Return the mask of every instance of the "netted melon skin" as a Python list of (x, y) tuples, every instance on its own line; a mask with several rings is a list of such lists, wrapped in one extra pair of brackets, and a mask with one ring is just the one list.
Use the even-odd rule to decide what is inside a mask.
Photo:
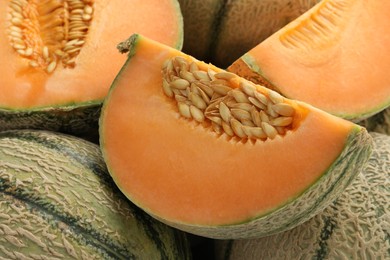
[(47, 131), (29, 130), (17, 130), (0, 132), (0, 259), (176, 259), (190, 259), (188, 245), (185, 235), (154, 220), (129, 202), (119, 191), (109, 176), (98, 145), (72, 136)]
[(270, 213), (266, 215), (236, 224), (220, 226), (200, 226), (190, 225), (183, 223), (173, 223), (155, 216), (154, 217), (167, 224), (181, 230), (194, 234), (215, 239), (242, 239), (255, 238), (267, 236), (291, 229), (301, 224), (314, 216), (320, 212), (340, 195), (350, 184), (358, 174), (367, 161), (371, 153), (372, 141), (371, 137), (364, 128), (358, 127), (349, 135), (346, 146), (339, 156), (318, 181), (297, 198)]
[(68, 106), (50, 107), (38, 109), (26, 110), (22, 110), (0, 109), (0, 131), (20, 129), (30, 129), (54, 131), (88, 138), (85, 138), (93, 141), (97, 139), (96, 137), (98, 132), (98, 121), (101, 109), (101, 103), (90, 103), (92, 104), (72, 105)]
[(244, 240), (217, 241), (216, 246), (217, 259), (258, 259), (339, 259), (390, 259), (390, 241), (389, 237), (390, 231), (390, 137), (379, 133), (372, 133), (374, 144), (373, 152), (365, 168), (340, 197), (322, 212), (303, 224), (289, 231), (258, 239)]

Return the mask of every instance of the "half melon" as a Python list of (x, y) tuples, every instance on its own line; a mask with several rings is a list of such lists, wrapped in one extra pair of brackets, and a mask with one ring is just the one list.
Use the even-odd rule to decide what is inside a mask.
[(358, 121), (371, 116), (388, 107), (390, 103), (390, 79), (388, 75), (390, 68), (390, 18), (388, 14), (390, 7), (390, 2), (385, 0), (372, 1), (354, 0), (323, 0), (304, 14), (275, 33), (245, 54), (231, 65), (228, 70), (248, 79), (266, 84), (287, 97), (304, 101), (335, 115), (351, 120)]
[(111, 0), (97, 0), (31, 1), (11, 0), (0, 2), (0, 63), (1, 67), (0, 88), (0, 130), (16, 128), (41, 128), (71, 132), (81, 132), (97, 126), (100, 106), (115, 76), (125, 61), (125, 57), (117, 52), (116, 47), (117, 43), (126, 39), (130, 33), (139, 32), (173, 47), (181, 48), (183, 35), (182, 28), (182, 17), (177, 0), (145, 1), (129, 0), (125, 1)]
[(151, 215), (168, 224), (191, 233), (213, 238), (237, 238), (262, 236), (289, 229), (313, 216), (337, 197), (357, 174), (366, 161), (371, 148), (371, 140), (365, 129), (348, 121), (333, 116), (304, 103), (284, 98), (275, 92), (194, 58), (179, 51), (140, 35), (134, 35), (118, 47), (124, 52), (129, 51), (129, 58), (116, 78), (104, 103), (100, 120), (100, 145), (110, 173), (118, 186), (128, 198)]

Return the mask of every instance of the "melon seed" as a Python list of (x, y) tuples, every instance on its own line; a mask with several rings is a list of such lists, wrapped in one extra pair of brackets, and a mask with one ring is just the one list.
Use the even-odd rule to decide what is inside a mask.
[[(85, 43), (85, 39), (93, 16), (94, 9), (92, 0), (67, 0), (59, 1), (55, 0), (35, 1), (13, 0), (9, 2), (9, 11), (6, 17), (9, 20), (8, 33), (11, 45), (22, 59), (27, 59), (27, 63), (31, 67), (44, 70), (48, 73), (52, 73), (61, 61), (64, 67), (74, 66), (77, 56)], [(54, 53), (59, 59), (53, 59)], [(68, 46), (78, 46), (77, 48)]]
[(225, 134), (232, 137), (247, 138), (264, 140), (268, 138), (273, 139), (278, 135), (285, 135), (288, 130), (292, 129), (291, 126), (294, 120), (295, 108), (289, 103), (279, 94), (273, 91), (265, 92), (250, 82), (245, 80), (230, 83), (232, 78), (238, 78), (235, 74), (228, 72), (220, 71), (216, 71), (211, 68), (204, 70), (202, 66), (198, 66), (195, 60), (191, 61), (183, 57), (175, 57), (164, 62), (162, 69), (163, 78), (162, 83), (163, 92), (169, 97), (174, 97), (177, 103), (179, 114), (186, 118), (192, 118), (200, 123), (206, 121), (211, 124), (211, 128), (218, 134)]

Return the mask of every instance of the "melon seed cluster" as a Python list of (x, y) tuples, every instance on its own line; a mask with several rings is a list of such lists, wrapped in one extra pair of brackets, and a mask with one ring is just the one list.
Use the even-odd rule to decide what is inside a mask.
[(268, 138), (272, 139), (279, 135), (284, 135), (286, 131), (292, 128), (292, 124), (294, 120), (295, 108), (291, 105), (280, 95), (276, 92), (257, 87), (252, 83), (241, 78), (232, 73), (224, 71), (218, 72), (209, 68), (207, 70), (201, 69), (195, 61), (190, 61), (180, 55), (170, 59), (165, 62), (162, 69), (163, 77), (162, 89), (167, 96), (175, 99), (177, 103), (179, 113), (186, 118), (193, 119), (199, 122), (209, 121), (216, 132), (220, 134), (225, 133), (230, 136), (237, 136), (241, 138), (245, 138), (260, 139), (264, 140)]
[(65, 0), (61, 1), (55, 0), (11, 0), (8, 7), (7, 17), (8, 23), (8, 35), (10, 43), (13, 48), (21, 57), (26, 58), (30, 67), (43, 69), (49, 73), (53, 72), (60, 61), (66, 67), (74, 67), (76, 58), (84, 44), (93, 13), (93, 0)]

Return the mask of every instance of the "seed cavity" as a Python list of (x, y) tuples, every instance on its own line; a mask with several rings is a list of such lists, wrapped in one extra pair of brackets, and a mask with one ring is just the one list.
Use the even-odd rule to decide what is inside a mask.
[(175, 99), (178, 109), (179, 114), (185, 118), (194, 120), (200, 123), (208, 123), (212, 130), (219, 134), (224, 134), (233, 137), (261, 140), (274, 139), (275, 137), (284, 135), (293, 128), (294, 117), (296, 113), (295, 108), (291, 103), (278, 93), (258, 86), (251, 82), (241, 78), (232, 73), (203, 66), (201, 62), (195, 61), (194, 59), (179, 56), (169, 59), (164, 62), (162, 70), (162, 90), (167, 97)]
[(10, 0), (8, 7), (8, 22), (7, 31), (9, 42), (17, 54), (22, 58), (26, 60), (26, 64), (32, 68), (40, 69), (48, 73), (52, 73), (61, 63), (64, 68), (74, 68), (76, 64), (76, 58), (84, 45), (93, 16), (94, 11), (93, 0)]

